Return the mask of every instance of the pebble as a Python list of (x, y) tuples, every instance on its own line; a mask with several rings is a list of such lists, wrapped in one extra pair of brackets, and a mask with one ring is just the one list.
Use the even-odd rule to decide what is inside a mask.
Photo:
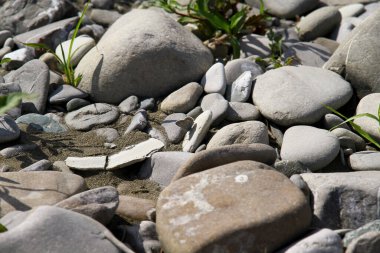
[[(168, 137), (169, 142), (175, 144), (180, 143), (183, 139), (186, 133), (189, 129), (183, 128), (177, 125), (176, 122), (180, 120), (184, 120), (186, 118), (186, 114), (180, 113), (169, 114), (163, 121), (162, 124), (161, 124), (165, 131)], [(190, 127), (191, 129), (192, 124), (192, 122)]]
[(245, 122), (230, 124), (218, 130), (216, 134), (211, 138), (207, 146), (207, 149), (211, 149), (227, 145), (240, 144), (252, 144), (256, 143), (269, 144), (268, 130), (265, 124), (259, 121), (247, 121)]
[(250, 71), (246, 71), (240, 75), (232, 84), (228, 86), (227, 92), (226, 96), (228, 101), (233, 102), (246, 102), (249, 98), (251, 94), (252, 83), (253, 79), (252, 73)]
[(20, 172), (40, 171), (45, 171), (51, 169), (52, 165), (52, 163), (48, 160), (45, 159), (41, 160), (32, 164), (33, 165), (28, 166), (23, 169), (20, 170)]
[(364, 151), (360, 152), (356, 152), (349, 156), (349, 157), (348, 161), (351, 168), (352, 169), (356, 171), (379, 171), (380, 169), (380, 152), (368, 151)]
[(166, 147), (167, 143), (167, 139), (166, 137), (161, 131), (156, 128), (152, 127), (148, 127), (147, 131), (146, 131), (150, 137), (158, 140), (162, 142)]
[(8, 30), (1, 30), (0, 33), (0, 47), (3, 47), (5, 42), (7, 39), (12, 37), (12, 33)]
[(258, 120), (260, 117), (260, 113), (257, 107), (249, 103), (235, 102), (229, 102), (229, 106), (227, 111), (226, 120), (227, 120), (231, 122), (236, 122), (254, 120)]
[(259, 65), (252, 61), (247, 59), (236, 59), (234, 60), (228, 61), (225, 67), (225, 72), (227, 81), (227, 85), (232, 85), (233, 82), (246, 71), (251, 71), (252, 77), (252, 79), (256, 79), (255, 78), (263, 73), (263, 71)]
[(105, 138), (104, 139), (105, 141), (111, 143), (118, 139), (119, 137), (118, 131), (116, 129), (112, 128), (100, 128), (95, 130), (95, 134), (99, 137)]
[(67, 63), (69, 56), (69, 50), (70, 46), (72, 46), (70, 59), (70, 63), (74, 66), (76, 66), (84, 55), (91, 49), (96, 46), (95, 40), (92, 38), (86, 35), (82, 35), (75, 38), (73, 44), (71, 39), (63, 42), (56, 47), (55, 52), (57, 56), (62, 60), (60, 61), (64, 61), (64, 59), (63, 54)]
[(360, 136), (349, 130), (342, 128), (338, 128), (331, 131), (331, 133), (332, 133), (338, 137), (339, 139), (342, 138), (346, 138), (351, 139), (355, 146), (354, 146), (356, 151), (360, 151), (365, 150), (366, 146), (366, 143), (364, 139)]
[(28, 113), (30, 114), (25, 114), (16, 119), (16, 123), (19, 124), (27, 124), (30, 130), (46, 132), (51, 133), (59, 133), (66, 132), (67, 128), (63, 125), (58, 122), (50, 116), (33, 113)]
[(89, 95), (88, 94), (76, 88), (71, 85), (64, 84), (59, 86), (55, 89), (49, 94), (49, 102), (52, 104), (58, 104), (65, 103), (75, 98), (85, 98)]
[(5, 116), (0, 116), (0, 143), (5, 143), (18, 139), (20, 135), (20, 130), (18, 126), (14, 120), (9, 116), (7, 115), (3, 115)]
[(224, 95), (226, 88), (226, 81), (227, 83), (226, 76), (224, 66), (222, 63), (215, 63), (214, 65), (210, 67), (210, 68), (203, 77), (201, 81), (201, 85), (202, 85), (204, 90), (206, 94), (214, 93), (218, 93), (222, 95)]
[(172, 93), (162, 101), (161, 106), (161, 110), (167, 114), (172, 113), (186, 113), (193, 109), (201, 96), (203, 92), (202, 86), (197, 83), (193, 82), (184, 86)]
[(146, 111), (150, 110), (153, 110), (155, 106), (155, 99), (153, 98), (148, 98), (146, 99), (145, 99), (140, 102), (139, 109), (148, 110)]
[(34, 144), (20, 144), (8, 147), (1, 150), (0, 153), (4, 158), (10, 158), (18, 155), (22, 153), (30, 151), (35, 149), (38, 147), (37, 145), (33, 143)]
[(94, 156), (92, 157), (67, 157), (65, 161), (66, 164), (69, 168), (77, 170), (82, 170), (86, 171), (91, 170), (104, 170), (106, 166), (107, 160), (107, 156)]
[(67, 111), (70, 112), (74, 111), (83, 107), (90, 105), (91, 103), (87, 100), (80, 98), (74, 98), (67, 102), (66, 107)]
[(281, 152), (281, 156), (283, 160), (298, 161), (307, 167), (313, 172), (323, 168), (333, 161), (338, 155), (340, 148), (339, 140), (335, 135), (326, 130), (317, 128), (310, 126), (294, 126), (285, 131)]
[(124, 133), (124, 135), (126, 135), (131, 132), (135, 130), (139, 130), (140, 131), (144, 130), (148, 123), (148, 115), (146, 111), (142, 109), (136, 112), (131, 121), (131, 122), (128, 127)]
[(354, 17), (359, 15), (365, 11), (364, 5), (360, 3), (354, 3), (356, 4), (351, 4), (343, 6), (344, 7), (339, 8), (339, 12), (340, 12), (343, 19), (349, 17)]
[(69, 112), (65, 117), (65, 121), (68, 126), (73, 129), (81, 131), (91, 130), (94, 126), (105, 124), (109, 124), (117, 120), (119, 116), (119, 112), (117, 107), (113, 106), (103, 103), (95, 103), (97, 104), (92, 104), (81, 108), (75, 111)]
[(92, 9), (90, 16), (91, 20), (98, 24), (106, 26), (110, 26), (111, 25), (118, 19), (123, 15), (119, 14), (117, 11), (98, 9)]
[(188, 116), (194, 119), (198, 117), (203, 111), (201, 107), (202, 106), (196, 106), (196, 107), (187, 113), (187, 117)]
[(118, 107), (119, 107), (120, 112), (127, 114), (131, 113), (133, 111), (137, 110), (139, 107), (139, 100), (136, 96), (132, 95), (133, 96), (130, 96), (121, 102)]
[(151, 200), (134, 197), (125, 195), (120, 195), (119, 198), (119, 205), (117, 206), (116, 213), (121, 216), (130, 219), (143, 221), (148, 219), (147, 214), (148, 211), (154, 208), (155, 208), (156, 204), (155, 202)]
[[(356, 115), (365, 113), (369, 113), (374, 115), (378, 115), (378, 111), (380, 98), (380, 93), (373, 93), (364, 97), (360, 100), (358, 105), (356, 109)], [(354, 120), (353, 122), (361, 127), (363, 131), (364, 131), (373, 137), (376, 141), (380, 141), (380, 133), (378, 129), (379, 125), (379, 123), (375, 120), (371, 118), (367, 117), (362, 117)]]
[[(7, 70), (14, 70), (19, 68), (29, 61), (33, 60), (34, 56), (33, 50), (29, 48), (22, 48), (14, 51), (12, 51), (8, 53), (3, 56), (3, 59), (8, 58), (12, 61), (5, 63), (4, 62), (1, 66)], [(8, 48), (10, 47), (6, 47), (4, 48)]]
[(322, 122), (325, 129), (329, 130), (332, 128), (336, 127), (336, 126), (340, 125), (338, 128), (343, 128), (347, 130), (351, 130), (350, 129), (347, 123), (346, 123), (339, 125), (345, 121), (344, 120), (338, 116), (334, 114), (328, 113), (322, 118)]
[(211, 124), (212, 126), (216, 126), (220, 124), (225, 118), (227, 114), (227, 110), (229, 106), (228, 101), (221, 95), (217, 93), (213, 93), (207, 95), (202, 98), (201, 103), (201, 107), (203, 111), (204, 112), (208, 110), (211, 112)]

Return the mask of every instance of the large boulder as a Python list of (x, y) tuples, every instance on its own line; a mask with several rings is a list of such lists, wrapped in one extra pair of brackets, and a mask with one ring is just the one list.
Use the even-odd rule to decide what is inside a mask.
[(164, 96), (190, 82), (200, 80), (212, 64), (213, 60), (211, 52), (204, 46), (200, 40), (165, 13), (157, 10), (133, 10), (117, 20), (104, 35), (96, 47), (89, 51), (81, 60), (75, 72), (84, 76), (79, 87), (89, 92), (95, 101), (114, 103), (119, 103), (130, 95), (145, 97), (157, 97)]
[(331, 70), (343, 75), (347, 81), (349, 81), (356, 91), (359, 97), (363, 97), (368, 94), (376, 92), (380, 92), (380, 77), (378, 69), (378, 64), (380, 60), (380, 40), (378, 39), (380, 36), (380, 8), (353, 30), (348, 38), (343, 42), (340, 45), (335, 52), (324, 66), (324, 68)]

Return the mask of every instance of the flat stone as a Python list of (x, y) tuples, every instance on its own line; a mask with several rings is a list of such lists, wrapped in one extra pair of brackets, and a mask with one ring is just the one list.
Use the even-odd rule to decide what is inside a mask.
[(313, 203), (314, 217), (312, 227), (336, 229), (345, 228), (355, 229), (375, 219), (379, 218), (378, 213), (380, 181), (380, 172), (376, 171), (359, 171), (361, 172), (331, 173), (312, 173), (300, 174), (310, 189), (313, 196)]
[[(374, 115), (378, 115), (378, 111), (380, 98), (380, 93), (372, 93), (362, 98), (359, 103), (356, 109), (356, 115), (365, 113), (369, 113)], [(361, 127), (363, 131), (364, 131), (374, 138), (376, 141), (380, 141), (380, 133), (378, 129), (379, 125), (379, 123), (375, 120), (371, 118), (367, 117), (362, 117), (354, 120), (353, 122)]]
[(289, 126), (299, 124), (313, 124), (320, 120), (328, 111), (323, 105), (328, 105), (335, 109), (337, 109), (349, 101), (353, 93), (351, 85), (335, 73), (320, 68), (305, 66), (298, 66), (296, 67), (289, 66), (269, 71), (257, 78), (254, 88), (252, 97), (254, 104), (258, 106), (262, 115), (277, 124), (283, 126)]
[(203, 92), (202, 86), (197, 83), (193, 82), (184, 86), (172, 93), (162, 101), (161, 106), (161, 110), (168, 114), (171, 113), (186, 113), (193, 109)]
[(228, 86), (228, 88), (226, 96), (228, 101), (233, 102), (246, 102), (249, 98), (252, 92), (251, 92), (253, 77), (251, 72), (250, 71), (246, 71), (240, 75), (232, 84)]
[(206, 110), (196, 118), (192, 127), (185, 135), (182, 145), (182, 147), (184, 152), (194, 152), (199, 146), (203, 140), (207, 133), (211, 125), (212, 121), (212, 117), (213, 113), (209, 110)]
[(52, 104), (58, 104), (67, 102), (75, 98), (85, 98), (89, 95), (88, 94), (70, 85), (65, 84), (59, 86), (49, 94), (49, 102)]
[(54, 205), (60, 201), (85, 190), (86, 188), (85, 182), (83, 178), (77, 175), (51, 171), (31, 171), (27, 173), (13, 172), (6, 172), (0, 173), (2, 179), (0, 184), (3, 190), (1, 191), (0, 196), (2, 200), (0, 203), (0, 217), (14, 210), (25, 211), (41, 205)]
[[(96, 44), (94, 39), (86, 35), (82, 35), (75, 38), (73, 43), (72, 46), (71, 52), (70, 61), (73, 66), (76, 66), (84, 55), (91, 49), (96, 45)], [(63, 55), (65, 55), (65, 60), (68, 61), (69, 55), (69, 49), (72, 41), (70, 40), (66, 40), (57, 46), (55, 50), (56, 55), (63, 61), (64, 59)]]
[(120, 195), (119, 198), (119, 204), (116, 210), (117, 214), (130, 219), (143, 221), (148, 219), (147, 214), (148, 211), (154, 208), (155, 208), (156, 204), (154, 201), (146, 199), (138, 198), (130, 196), (124, 195)]
[(251, 71), (252, 77), (254, 79), (263, 73), (263, 71), (259, 65), (252, 61), (247, 59), (236, 59), (234, 60), (228, 61), (225, 67), (225, 72), (227, 81), (227, 85), (232, 85), (233, 82), (246, 71)]
[(335, 135), (326, 130), (308, 126), (295, 126), (290, 128), (285, 132), (283, 142), (281, 149), (281, 156), (283, 160), (299, 161), (313, 171), (316, 171), (323, 168), (333, 161), (338, 155), (340, 148), (339, 140)]
[(236, 123), (228, 125), (220, 129), (210, 140), (207, 146), (207, 149), (211, 149), (227, 145), (238, 144), (252, 144), (256, 143), (269, 144), (268, 130), (265, 124), (259, 121), (245, 121), (247, 122)]
[(139, 170), (138, 174), (139, 178), (145, 179), (149, 179), (158, 183), (161, 187), (165, 187), (169, 185), (172, 179), (180, 167), (194, 155), (192, 153), (184, 152), (177, 152), (171, 151), (173, 152), (159, 152), (155, 153), (149, 158), (144, 161)]
[(207, 170), (215, 167), (234, 162), (245, 160), (249, 160), (267, 164), (272, 165), (275, 161), (277, 157), (276, 151), (270, 146), (263, 144), (236, 144), (234, 145), (224, 146), (217, 148), (203, 151), (196, 153), (185, 163), (179, 168), (172, 180), (173, 181), (191, 174)]
[(0, 116), (0, 143), (4, 143), (12, 141), (18, 139), (20, 135), (20, 130), (17, 124), (16, 123), (10, 116), (6, 115), (4, 116)]
[(348, 161), (351, 168), (352, 169), (356, 171), (376, 171), (380, 170), (380, 152), (370, 151), (363, 151), (361, 152), (357, 152), (350, 155)]
[(164, 147), (164, 143), (156, 139), (152, 138), (137, 144), (129, 146), (124, 149), (118, 153), (109, 156), (107, 165), (105, 170), (113, 170), (126, 167), (133, 164), (144, 160), (152, 155), (153, 153), (158, 151)]
[(52, 165), (52, 163), (48, 160), (44, 159), (35, 163), (20, 170), (20, 172), (40, 171), (45, 171), (51, 169)]
[(367, 233), (372, 232), (380, 232), (380, 220), (377, 219), (377, 220), (372, 221), (356, 229), (346, 233), (343, 239), (343, 244), (346, 248), (356, 239)]
[(202, 98), (201, 103), (201, 107), (203, 111), (204, 112), (208, 110), (211, 111), (212, 115), (211, 124), (212, 126), (216, 126), (220, 124), (225, 118), (227, 113), (227, 110), (229, 105), (227, 100), (221, 95), (217, 93), (213, 93), (207, 95)]
[(139, 101), (137, 97), (133, 95), (131, 96), (130, 96), (124, 100), (119, 104), (119, 110), (123, 113), (129, 114), (130, 113), (133, 111), (138, 109), (139, 105)]
[(328, 6), (329, 7), (323, 7), (316, 10), (309, 14), (300, 21), (298, 25), (299, 32), (299, 36), (301, 40), (311, 41), (311, 40), (328, 35), (334, 28), (340, 24), (342, 17), (339, 11), (336, 7), (332, 7)]
[(119, 195), (115, 187), (109, 186), (104, 186), (106, 187), (101, 187), (82, 192), (72, 196), (54, 205), (55, 206), (76, 212), (87, 216), (105, 225), (108, 224), (113, 217), (118, 206), (119, 202)]
[(92, 104), (79, 109), (75, 111), (69, 112), (65, 117), (65, 121), (68, 126), (76, 130), (84, 131), (89, 130), (95, 126), (103, 124), (109, 124), (117, 120), (119, 116), (119, 112), (117, 107), (102, 103), (95, 103), (97, 104)]
[[(186, 118), (186, 114), (180, 113), (175, 113), (167, 116), (163, 121), (161, 125), (164, 128), (170, 142), (175, 144), (180, 143), (183, 139), (186, 133), (189, 129), (183, 128), (177, 125), (176, 122), (179, 120), (183, 120)], [(192, 122), (190, 127), (191, 129), (192, 124)]]
[(1, 219), (1, 223), (6, 225), (9, 231), (0, 235), (0, 252), (23, 252), (38, 253), (47, 251), (60, 253), (67, 252), (76, 252), (79, 248), (81, 253), (100, 253), (104, 252), (111, 253), (132, 252), (125, 245), (116, 239), (108, 229), (98, 222), (84, 215), (58, 207), (50, 206), (42, 206), (27, 212), (20, 212), (9, 214)]
[[(215, 168), (188, 176), (172, 183), (161, 192), (157, 204), (157, 230), (163, 250), (167, 252), (187, 252), (191, 253), (222, 252), (230, 253), (234, 252), (271, 252), (303, 233), (308, 227), (311, 220), (311, 210), (303, 194), (293, 183), (280, 173), (273, 171), (267, 165), (251, 161), (240, 161)], [(265, 231), (272, 236), (261, 233)], [(287, 232), (283, 233), (284, 228)]]
[(261, 116), (259, 111), (257, 107), (252, 104), (248, 103), (236, 102), (229, 102), (229, 106), (227, 112), (226, 118), (228, 121), (235, 122), (245, 121), (254, 120), (258, 120)]
[(28, 113), (30, 114), (25, 114), (16, 119), (16, 123), (19, 124), (26, 124), (32, 128), (37, 131), (41, 131), (51, 133), (59, 133), (66, 132), (67, 128), (63, 125), (58, 122), (50, 116), (33, 113)]
[(78, 170), (85, 170), (83, 171), (92, 170), (104, 170), (106, 166), (107, 158), (107, 156), (95, 156), (93, 157), (68, 157), (65, 161), (66, 165), (70, 168)]
[(79, 98), (74, 98), (67, 102), (66, 107), (66, 108), (68, 112), (72, 112), (73, 111), (89, 105), (92, 104), (87, 100)]
[(226, 87), (226, 81), (227, 83), (226, 76), (224, 66), (222, 63), (215, 63), (214, 65), (210, 67), (210, 68), (203, 77), (201, 81), (201, 85), (202, 85), (205, 92), (206, 93), (210, 94), (211, 93), (218, 93), (222, 95), (224, 95)]

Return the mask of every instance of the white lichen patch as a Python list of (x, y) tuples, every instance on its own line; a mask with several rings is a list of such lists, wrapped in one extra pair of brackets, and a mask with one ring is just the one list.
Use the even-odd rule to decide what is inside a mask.
[(246, 175), (241, 174), (241, 175), (236, 176), (235, 178), (235, 182), (238, 183), (242, 184), (248, 182), (248, 176)]

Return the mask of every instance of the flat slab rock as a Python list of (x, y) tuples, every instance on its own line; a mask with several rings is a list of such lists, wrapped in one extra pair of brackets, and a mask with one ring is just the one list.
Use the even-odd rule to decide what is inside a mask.
[(251, 161), (239, 161), (185, 177), (171, 184), (160, 194), (157, 205), (157, 229), (164, 252), (200, 253), (219, 252), (229, 253), (244, 252), (272, 252), (279, 247), (290, 241), (307, 229), (311, 220), (311, 211), (306, 199), (303, 194), (293, 183), (280, 173), (272, 171), (270, 167), (264, 164)]
[(96, 103), (84, 107), (75, 111), (68, 113), (65, 117), (65, 121), (68, 126), (73, 129), (78, 130), (84, 131), (89, 130), (95, 126), (98, 125), (111, 123), (117, 120), (119, 116), (119, 111), (117, 107), (102, 103)]
[(2, 190), (0, 193), (0, 217), (8, 213), (8, 212), (16, 210), (25, 211), (37, 206), (44, 205), (53, 205), (75, 194), (86, 190), (86, 186), (83, 178), (77, 175), (52, 171), (35, 171), (24, 173), (16, 172), (10, 172), (0, 173), (0, 186)]

